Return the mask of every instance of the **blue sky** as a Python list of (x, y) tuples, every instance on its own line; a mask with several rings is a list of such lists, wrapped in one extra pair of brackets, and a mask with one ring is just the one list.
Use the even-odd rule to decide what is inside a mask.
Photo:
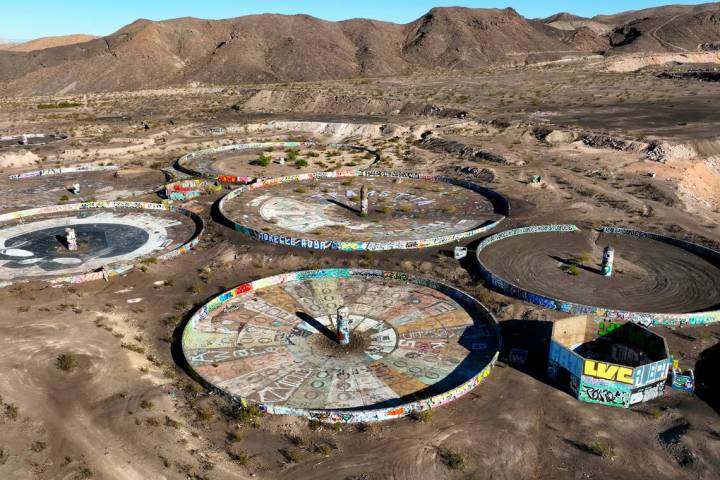
[(401, 23), (406, 23), (418, 18), (434, 6), (446, 6), (457, 5), (475, 8), (502, 8), (511, 6), (524, 16), (532, 18), (543, 17), (562, 11), (566, 11), (583, 16), (590, 16), (644, 8), (670, 3), (694, 4), (700, 2), (669, 0), (663, 1), (641, 0), (572, 1), (562, 0), (549, 1), (537, 0), (456, 0), (452, 1), (434, 0), (365, 0), (359, 1), (325, 0), (306, 1), (302, 0), (277, 1), (273, 0), (249, 1), (215, 0), (203, 1), (191, 0), (0, 0), (0, 38), (18, 40), (75, 33), (106, 35), (139, 18), (158, 20), (188, 16), (213, 19), (228, 18), (257, 13), (277, 13), (290, 14), (303, 13), (329, 20), (365, 17)]

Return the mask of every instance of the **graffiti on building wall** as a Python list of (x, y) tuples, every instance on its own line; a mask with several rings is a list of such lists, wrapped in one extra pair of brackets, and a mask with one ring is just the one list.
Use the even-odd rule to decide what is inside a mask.
[(631, 393), (630, 388), (617, 383), (599, 383), (593, 380), (583, 377), (579, 383), (578, 397), (581, 401), (625, 408), (630, 407)]
[(592, 360), (585, 359), (583, 370), (584, 375), (596, 378), (624, 383), (632, 385), (633, 383), (633, 368)]
[(636, 387), (644, 386), (661, 380), (664, 382), (668, 375), (672, 362), (672, 357), (670, 357), (648, 364), (639, 366), (634, 368), (633, 377), (633, 385)]
[(574, 375), (579, 377), (582, 373), (584, 360), (580, 355), (564, 347), (556, 341), (552, 340), (550, 346), (550, 352), (549, 359), (564, 368)]
[(658, 382), (638, 388), (633, 389), (631, 394), (630, 403), (632, 405), (643, 402), (646, 402), (663, 396), (664, 394), (666, 383), (666, 379)]

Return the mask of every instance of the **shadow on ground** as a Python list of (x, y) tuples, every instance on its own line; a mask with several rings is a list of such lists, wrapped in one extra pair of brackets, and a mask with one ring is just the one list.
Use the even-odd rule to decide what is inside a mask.
[(717, 372), (720, 367), (720, 342), (702, 352), (695, 368), (696, 394), (720, 415), (720, 373)]

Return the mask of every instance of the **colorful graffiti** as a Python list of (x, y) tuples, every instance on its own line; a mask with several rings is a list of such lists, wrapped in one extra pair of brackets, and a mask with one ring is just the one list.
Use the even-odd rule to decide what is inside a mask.
[(174, 201), (184, 201), (199, 197), (204, 194), (222, 191), (223, 186), (214, 181), (205, 180), (199, 179), (192, 179), (188, 180), (183, 180), (167, 184), (165, 187), (165, 198)]
[[(213, 299), (192, 316), (183, 333), (182, 347), (189, 364), (202, 381), (240, 405), (256, 404), (269, 413), (303, 416), (329, 422), (369, 422), (397, 418), (414, 412), (439, 407), (467, 393), (488, 377), (501, 349), (500, 329), (492, 314), (468, 294), (430, 279), (380, 270), (329, 269), (287, 273), (241, 285)], [(347, 306), (351, 341), (348, 346), (339, 346), (335, 330), (338, 306)]]
[(630, 384), (633, 385), (633, 368), (590, 360), (585, 360), (583, 370), (584, 375), (596, 378)]
[[(626, 408), (633, 404), (651, 400), (662, 395), (672, 361), (667, 345), (663, 337), (637, 324), (626, 323), (613, 330), (612, 337), (602, 336), (598, 343), (592, 328), (594, 320), (588, 317), (576, 317), (557, 321), (553, 326), (547, 373), (549, 378), (568, 390), (579, 399), (584, 401)], [(622, 358), (628, 358), (628, 352), (633, 352), (628, 363), (622, 363)], [(663, 351), (656, 350), (656, 344), (662, 345)], [(647, 345), (653, 352), (643, 351)], [(618, 350), (624, 351), (618, 358)]]
[(594, 403), (625, 408), (629, 408), (632, 393), (630, 388), (621, 384), (613, 383), (601, 383), (587, 377), (583, 376), (580, 382), (578, 393), (579, 400), (590, 403)]
[[(156, 257), (159, 260), (168, 260), (187, 253), (197, 246), (204, 232), (204, 223), (201, 217), (191, 211), (176, 207), (155, 203), (123, 201), (95, 201), (70, 204), (57, 205), (11, 212), (0, 215), (0, 224), (8, 223), (21, 220), (20, 225), (26, 230), (34, 224), (24, 222), (29, 219), (52, 216), (65, 213), (76, 213), (85, 211), (106, 210), (136, 210), (173, 212), (191, 219), (195, 226), (195, 231), (193, 235), (179, 246)], [(56, 277), (51, 279), (41, 278), (52, 283), (81, 283), (108, 278), (126, 273), (134, 268), (134, 264), (119, 263), (115, 264), (106, 264), (98, 271)], [(87, 219), (80, 222), (85, 223), (91, 220)], [(166, 238), (165, 243), (170, 242)]]
[(101, 172), (117, 171), (120, 167), (113, 165), (80, 165), (82, 166), (70, 167), (66, 167), (50, 169), (35, 170), (12, 175), (8, 176), (8, 179), (13, 180), (19, 180), (43, 176), (58, 175), (74, 173)]
[[(354, 169), (347, 169), (330, 172), (307, 173), (258, 181), (252, 184), (239, 187), (221, 199), (218, 209), (229, 225), (239, 232), (265, 242), (302, 248), (349, 251), (373, 251), (426, 248), (445, 244), (471, 237), (495, 228), (510, 212), (509, 202), (498, 193), (468, 181), (448, 177), (409, 172), (381, 171), (366, 171)], [(350, 177), (367, 177), (378, 178), (409, 179), (448, 184), (478, 193), (490, 201), (496, 215), (500, 218), (472, 228), (468, 227), (459, 232), (440, 236), (432, 236), (432, 231), (438, 228), (427, 228), (427, 238), (409, 239), (396, 239), (384, 241), (363, 241), (303, 238), (263, 231), (234, 221), (229, 211), (230, 202), (244, 194), (275, 185)], [(317, 225), (328, 225), (328, 219), (318, 217)], [(308, 215), (300, 215), (304, 220)], [(421, 201), (431, 201), (426, 198)], [(414, 233), (419, 233), (417, 227)]]
[(694, 372), (690, 370), (683, 372), (679, 369), (672, 369), (672, 378), (671, 385), (673, 389), (675, 389), (687, 392), (694, 392), (695, 386)]
[[(508, 230), (488, 237), (479, 244), (476, 251), (480, 276), (496, 290), (503, 294), (547, 308), (575, 315), (588, 315), (618, 322), (631, 322), (646, 326), (654, 325), (675, 326), (691, 326), (715, 323), (720, 321), (720, 310), (716, 310), (685, 313), (660, 313), (628, 311), (575, 303), (534, 293), (509, 282), (490, 271), (483, 263), (480, 257), (483, 250), (494, 243), (510, 237), (536, 233), (561, 232), (574, 232), (579, 230), (574, 224), (532, 226)], [(613, 227), (601, 227), (601, 232), (609, 234), (628, 235), (652, 239), (673, 245), (709, 259), (714, 263), (720, 265), (720, 253), (705, 247), (688, 242), (656, 234)]]

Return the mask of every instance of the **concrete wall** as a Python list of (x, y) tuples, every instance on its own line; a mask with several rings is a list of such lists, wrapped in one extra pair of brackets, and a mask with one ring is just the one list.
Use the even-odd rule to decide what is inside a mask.
[(73, 173), (118, 171), (120, 167), (113, 165), (109, 165), (105, 166), (101, 165), (80, 165), (82, 166), (36, 170), (25, 172), (8, 176), (8, 179), (13, 180), (18, 180), (37, 177)]
[(628, 408), (633, 404), (651, 400), (663, 395), (666, 381), (672, 361), (664, 338), (640, 326), (630, 323), (625, 324), (623, 328), (617, 328), (610, 335), (614, 335), (620, 343), (645, 351), (649, 347), (648, 353), (655, 356), (656, 361), (635, 367), (583, 357), (573, 350), (579, 345), (598, 337), (592, 334), (597, 327), (591, 317), (576, 317), (556, 322), (553, 329), (548, 366), (548, 376), (582, 401), (624, 408)]

